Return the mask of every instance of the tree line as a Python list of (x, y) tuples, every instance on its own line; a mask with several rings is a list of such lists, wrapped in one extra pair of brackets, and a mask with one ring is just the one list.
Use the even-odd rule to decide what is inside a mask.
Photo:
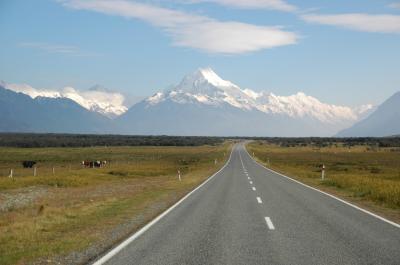
[(221, 143), (225, 140), (223, 138), (213, 137), (177, 136), (140, 136), (118, 135), (69, 134), (47, 134), (25, 133), (0, 133), (0, 146), (5, 147), (20, 147), (24, 148), (45, 147), (81, 147), (104, 146), (189, 146), (212, 145), (216, 145)]

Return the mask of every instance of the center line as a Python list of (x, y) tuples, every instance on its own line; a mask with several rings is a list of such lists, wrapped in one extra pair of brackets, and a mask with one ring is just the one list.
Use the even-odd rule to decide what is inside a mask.
[(254, 187), (251, 188), (253, 189), (251, 190), (256, 191), (256, 188)]
[(275, 230), (275, 228), (270, 218), (271, 217), (265, 217), (265, 220), (269, 229), (271, 230)]
[(257, 200), (260, 205), (262, 202), (261, 198), (259, 197), (257, 197)]

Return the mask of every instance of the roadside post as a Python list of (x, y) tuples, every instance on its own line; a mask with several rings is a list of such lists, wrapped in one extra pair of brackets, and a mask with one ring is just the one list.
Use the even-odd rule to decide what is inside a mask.
[(33, 176), (36, 177), (37, 173), (37, 168), (35, 165), (33, 172)]
[(181, 174), (179, 169), (177, 172), (178, 174), (178, 178), (180, 182), (181, 180)]
[(54, 176), (55, 173), (55, 167), (53, 165), (52, 172)]
[(325, 166), (326, 165), (322, 164), (321, 173), (321, 180), (323, 181), (325, 177)]
[(10, 171), (9, 178), (13, 178), (13, 169), (10, 169)]
[(216, 166), (217, 163), (217, 159), (215, 159), (214, 163)]

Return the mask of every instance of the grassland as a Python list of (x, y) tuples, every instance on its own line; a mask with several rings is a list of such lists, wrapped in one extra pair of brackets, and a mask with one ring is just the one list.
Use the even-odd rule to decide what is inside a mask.
[[(92, 256), (100, 253), (143, 225), (200, 183), (224, 164), (230, 153), (230, 143), (220, 145), (191, 147), (104, 147), (82, 148), (0, 148), (0, 264), (65, 264), (84, 263)], [(108, 160), (106, 168), (82, 168), (81, 161), (86, 160)], [(37, 160), (37, 176), (33, 176), (33, 169), (23, 169), (19, 163), (24, 160)], [(15, 171), (13, 180), (7, 177), (11, 168)], [(182, 181), (178, 181), (177, 170), (182, 173)]]
[[(337, 195), (376, 212), (396, 221), (400, 221), (400, 148), (378, 148), (375, 146), (356, 146), (348, 147), (338, 144), (324, 147), (306, 146), (285, 147), (261, 141), (256, 141), (248, 144), (247, 149), (262, 163), (270, 168), (310, 185)], [(325, 179), (321, 181), (321, 169), (318, 167), (323, 163), (326, 168)]]

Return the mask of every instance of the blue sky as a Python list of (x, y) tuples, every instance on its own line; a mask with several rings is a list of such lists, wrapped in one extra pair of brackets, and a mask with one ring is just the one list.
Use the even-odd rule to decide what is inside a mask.
[(54, 89), (70, 86), (80, 89), (86, 89), (96, 84), (134, 96), (146, 96), (179, 82), (184, 75), (202, 67), (212, 67), (222, 78), (230, 80), (243, 88), (268, 91), (280, 95), (289, 95), (301, 91), (328, 103), (353, 106), (369, 103), (378, 104), (400, 89), (400, 2), (379, 0), (298, 1), (270, 0), (181, 0), (114, 1), (51, 0), (0, 0), (0, 80), (12, 83), (25, 83), (34, 87)]

